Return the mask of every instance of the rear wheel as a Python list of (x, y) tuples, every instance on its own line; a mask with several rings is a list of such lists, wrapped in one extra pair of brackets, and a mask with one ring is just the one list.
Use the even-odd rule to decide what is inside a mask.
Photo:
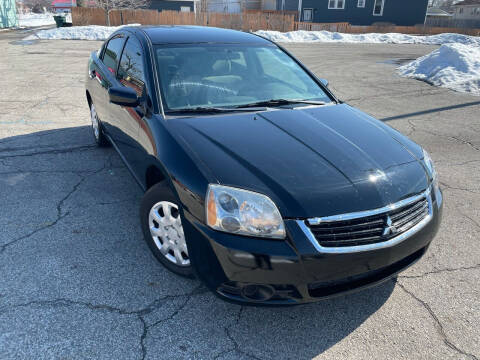
[(90, 112), (92, 127), (94, 138), (98, 146), (101, 147), (110, 146), (109, 142), (105, 136), (103, 132), (102, 125), (97, 113), (95, 107), (93, 103), (91, 103), (90, 108)]
[(182, 221), (177, 202), (165, 182), (161, 182), (150, 188), (145, 194), (142, 200), (140, 210), (140, 218), (145, 239), (150, 249), (160, 263), (173, 272), (183, 276), (192, 277), (193, 274), (182, 224)]

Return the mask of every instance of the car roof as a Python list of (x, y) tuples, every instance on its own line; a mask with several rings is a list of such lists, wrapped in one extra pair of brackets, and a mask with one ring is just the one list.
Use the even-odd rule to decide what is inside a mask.
[(153, 44), (157, 44), (206, 43), (227, 43), (258, 44), (271, 45), (271, 42), (263, 38), (250, 33), (221, 28), (187, 25), (163, 25), (159, 26), (143, 26), (127, 27), (123, 29), (137, 32), (141, 31), (148, 36)]

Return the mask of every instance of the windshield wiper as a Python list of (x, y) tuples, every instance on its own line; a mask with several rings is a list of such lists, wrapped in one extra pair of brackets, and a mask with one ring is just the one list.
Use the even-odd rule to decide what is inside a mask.
[(238, 108), (245, 108), (263, 106), (269, 107), (274, 106), (278, 106), (294, 104), (300, 104), (321, 105), (325, 105), (326, 103), (322, 101), (309, 100), (295, 99), (272, 99), (268, 100), (239, 105)]
[[(245, 108), (242, 106), (238, 107), (229, 107), (231, 108), (223, 107), (199, 107), (189, 108), (173, 109), (167, 112), (170, 113), (219, 113), (228, 112), (245, 111), (249, 111), (249, 112), (258, 110), (259, 111), (265, 110), (265, 107), (257, 106), (253, 106)], [(258, 109), (251, 109), (255, 107), (258, 107)]]

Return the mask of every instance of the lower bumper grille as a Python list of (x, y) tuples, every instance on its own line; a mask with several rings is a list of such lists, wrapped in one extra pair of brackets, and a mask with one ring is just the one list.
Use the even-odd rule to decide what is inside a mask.
[(422, 222), (430, 217), (431, 211), (431, 202), (429, 190), (419, 195), (411, 197), (383, 208), (367, 211), (332, 216), (322, 218), (310, 219), (305, 222), (307, 229), (303, 227), (321, 248), (336, 248), (357, 247), (367, 245), (378, 244), (386, 242), (403, 235), (408, 235), (415, 227), (419, 227)]
[(389, 266), (358, 275), (343, 279), (327, 282), (320, 282), (307, 285), (310, 296), (317, 298), (326, 297), (339, 293), (348, 292), (353, 290), (370, 286), (388, 279), (412, 265), (424, 255), (426, 251), (426, 247), (421, 249), (401, 260)]

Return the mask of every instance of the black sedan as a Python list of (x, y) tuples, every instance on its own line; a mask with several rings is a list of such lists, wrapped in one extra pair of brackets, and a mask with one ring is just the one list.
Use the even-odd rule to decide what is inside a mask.
[(339, 100), (329, 91), (326, 81), (318, 78), (283, 48), (259, 36), (230, 30), (189, 26), (125, 27), (115, 32), (89, 60), (86, 92), (95, 139), (99, 146), (113, 145), (145, 193), (141, 204), (140, 219), (146, 241), (156, 258), (171, 271), (184, 276), (197, 276), (215, 293), (225, 299), (249, 303), (294, 304), (309, 302), (378, 284), (410, 266), (424, 254), (436, 233), (441, 219), (442, 198), (432, 160), (420, 146), (388, 126)]

